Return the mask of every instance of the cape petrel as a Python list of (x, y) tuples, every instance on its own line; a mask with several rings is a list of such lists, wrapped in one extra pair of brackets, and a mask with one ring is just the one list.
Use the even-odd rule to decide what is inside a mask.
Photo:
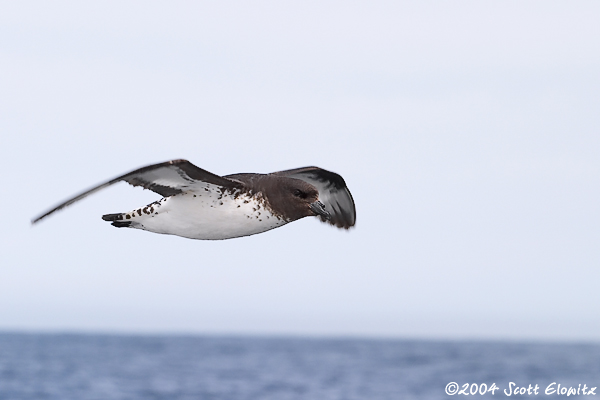
[(218, 240), (251, 235), (267, 231), (308, 216), (317, 216), (322, 221), (340, 228), (348, 229), (355, 225), (356, 214), (354, 201), (342, 177), (336, 173), (316, 167), (307, 167), (276, 172), (268, 174), (247, 173), (219, 176), (202, 169), (186, 160), (173, 160), (140, 168), (94, 187), (64, 202), (33, 220), (34, 224), (51, 214), (89, 195), (120, 181), (124, 181), (134, 186), (140, 186), (160, 194), (163, 198), (148, 205), (129, 212), (102, 215), (102, 219), (111, 222), (113, 226), (135, 228), (163, 234), (171, 234), (193, 239)]

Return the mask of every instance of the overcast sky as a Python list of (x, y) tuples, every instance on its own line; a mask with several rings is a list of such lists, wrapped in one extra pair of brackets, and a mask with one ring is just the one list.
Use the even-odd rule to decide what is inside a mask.
[[(0, 157), (3, 174), (1, 208), (0, 330), (327, 335), (414, 338), (600, 340), (600, 23), (600, 3), (595, 1), (409, 2), (150, 2), (17, 2), (0, 5)], [(141, 166), (182, 157), (216, 174), (269, 172), (314, 164), (343, 175), (356, 201), (357, 227), (347, 233), (308, 218), (256, 236), (223, 241), (198, 241), (128, 229), (116, 229), (100, 219), (101, 214), (128, 211), (160, 198), (156, 194), (121, 183), (72, 206), (31, 228), (30, 219), (71, 195), (100, 182)]]

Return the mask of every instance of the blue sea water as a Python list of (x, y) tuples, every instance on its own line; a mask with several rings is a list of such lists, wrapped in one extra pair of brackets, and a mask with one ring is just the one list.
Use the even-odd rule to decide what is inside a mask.
[[(538, 394), (515, 396), (533, 398), (556, 398), (556, 393), (547, 396), (544, 392), (549, 384), (578, 388), (600, 386), (600, 344), (583, 344), (378, 340), (253, 337), (133, 336), (69, 334), (30, 334), (0, 333), (0, 400), (88, 400), (126, 399), (131, 400), (165, 399), (250, 400), (293, 400), (297, 399), (330, 400), (446, 399), (465, 395), (448, 396), (444, 391), (448, 383), (456, 382), (461, 389), (464, 384), (478, 384), (466, 390), (490, 388), (494, 382), (500, 390), (467, 396), (481, 398), (507, 397), (503, 392), (512, 381), (518, 386), (539, 385)], [(596, 396), (572, 396), (568, 398), (591, 398)]]

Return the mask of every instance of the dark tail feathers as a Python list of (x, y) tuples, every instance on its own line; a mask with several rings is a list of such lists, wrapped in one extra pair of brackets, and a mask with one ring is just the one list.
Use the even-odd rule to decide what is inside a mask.
[(131, 225), (131, 221), (123, 221), (124, 217), (124, 213), (119, 213), (115, 214), (106, 214), (101, 217), (105, 221), (111, 221), (112, 223), (111, 225), (119, 228), (126, 227), (130, 227)]

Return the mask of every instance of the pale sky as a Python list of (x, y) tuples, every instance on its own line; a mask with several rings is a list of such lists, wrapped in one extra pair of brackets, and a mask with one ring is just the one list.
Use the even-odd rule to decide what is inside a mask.
[[(469, 339), (600, 340), (600, 23), (600, 3), (595, 1), (419, 2), (111, 2), (18, 2), (0, 5), (0, 157), (3, 169), (0, 288), (0, 330), (228, 334), (276, 334)], [(199, 241), (113, 227), (100, 219), (102, 214), (129, 211), (160, 197), (123, 183), (96, 194), (31, 227), (30, 219), (66, 198), (97, 183), (142, 166), (182, 157), (213, 173), (270, 172), (315, 164), (343, 175), (356, 201), (357, 226), (348, 233), (307, 218), (260, 235), (224, 241)]]

